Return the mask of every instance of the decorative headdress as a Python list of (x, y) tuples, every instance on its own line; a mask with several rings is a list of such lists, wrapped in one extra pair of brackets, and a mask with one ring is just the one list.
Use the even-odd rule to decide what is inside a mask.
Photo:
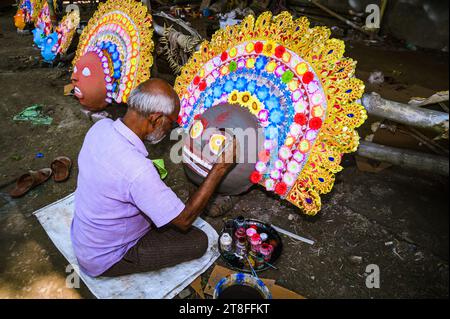
[(106, 102), (110, 103), (114, 99), (117, 103), (126, 102), (132, 89), (150, 77), (150, 68), (153, 63), (152, 53), (154, 46), (152, 39), (152, 18), (143, 4), (132, 0), (110, 0), (105, 3), (101, 3), (98, 9), (82, 33), (74, 61), (74, 66), (86, 54), (90, 52), (97, 54), (103, 66), (107, 93)]
[(63, 17), (63, 18), (59, 24), (56, 28), (56, 31), (47, 36), (44, 41), (42, 48), (41, 53), (45, 61), (50, 62), (54, 60), (58, 54), (65, 54), (71, 44), (77, 28), (79, 24), (80, 20), (79, 10), (73, 10)]
[(304, 16), (295, 20), (285, 11), (274, 17), (268, 11), (256, 18), (248, 15), (239, 25), (229, 26), (216, 32), (209, 43), (205, 40), (183, 68), (175, 83), (175, 88), (181, 100), (181, 109), (178, 122), (186, 130), (195, 128), (198, 116), (210, 108), (220, 104), (229, 103), (246, 108), (258, 119), (265, 135), (264, 150), (260, 153), (253, 173), (248, 177), (253, 183), (261, 185), (302, 209), (306, 214), (315, 215), (321, 208), (320, 195), (331, 191), (334, 181), (334, 174), (342, 170), (340, 163), (342, 154), (356, 151), (359, 141), (359, 136), (355, 129), (365, 121), (366, 115), (364, 108), (356, 102), (363, 94), (364, 86), (362, 81), (354, 77), (356, 61), (343, 57), (345, 46), (343, 41), (330, 38), (330, 30), (325, 27), (309, 28), (309, 22)]
[(42, 49), (44, 43), (44, 39), (49, 35), (50, 35), (53, 29), (52, 21), (51, 20), (49, 6), (46, 0), (39, 12), (35, 21), (35, 29), (32, 30), (34, 37), (34, 42), (38, 47)]
[(14, 20), (19, 19), (22, 21), (15, 21), (16, 26), (20, 29), (24, 29), (25, 26), (30, 23), (34, 23), (37, 19), (37, 17), (43, 5), (43, 0), (22, 0), (19, 5), (17, 13)]

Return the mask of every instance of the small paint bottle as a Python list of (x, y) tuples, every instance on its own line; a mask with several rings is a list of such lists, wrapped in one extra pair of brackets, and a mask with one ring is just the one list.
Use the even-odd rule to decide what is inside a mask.
[(248, 242), (250, 243), (252, 236), (256, 234), (258, 232), (253, 228), (249, 228), (246, 230), (246, 234)]
[(236, 251), (235, 251), (237, 255), (244, 256), (247, 252), (247, 246), (246, 239), (244, 238), (239, 238), (236, 243)]
[(246, 231), (244, 227), (241, 227), (239, 228), (235, 231), (234, 236), (236, 240), (236, 241), (240, 239), (244, 239), (245, 241), (246, 237)]
[(231, 252), (232, 250), (232, 243), (233, 241), (231, 236), (227, 233), (223, 233), (220, 239), (220, 244), (222, 251), (227, 252)]
[(256, 233), (251, 238), (250, 245), (251, 243), (251, 251), (255, 252), (256, 254), (260, 252), (261, 240), (260, 235)]
[(264, 242), (268, 239), (268, 235), (265, 233), (261, 233), (260, 236), (262, 242)]
[(273, 250), (273, 246), (269, 244), (265, 243), (262, 243), (260, 247), (260, 252), (263, 256), (265, 262), (269, 262), (270, 261)]

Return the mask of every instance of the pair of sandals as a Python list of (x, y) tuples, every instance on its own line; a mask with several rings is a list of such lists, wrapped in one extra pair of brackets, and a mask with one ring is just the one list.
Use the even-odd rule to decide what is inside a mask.
[(71, 159), (65, 156), (61, 156), (54, 159), (51, 164), (50, 168), (45, 168), (35, 171), (31, 170), (27, 173), (19, 177), (17, 181), (14, 189), (10, 193), (10, 197), (17, 198), (22, 196), (32, 189), (48, 180), (52, 175), (55, 182), (63, 182), (67, 180), (70, 175), (70, 171), (72, 167), (72, 163)]

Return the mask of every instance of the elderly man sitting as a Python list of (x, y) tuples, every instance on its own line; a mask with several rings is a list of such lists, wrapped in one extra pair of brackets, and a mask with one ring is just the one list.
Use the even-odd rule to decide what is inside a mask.
[(234, 149), (227, 150), (214, 166), (203, 183), (185, 205), (170, 188), (162, 182), (156, 169), (147, 157), (148, 153), (144, 145), (144, 139), (154, 144), (162, 140), (175, 123), (180, 109), (178, 97), (172, 87), (161, 79), (150, 79), (133, 90), (128, 100), (128, 110), (123, 119), (116, 120), (106, 119), (97, 122), (87, 133), (78, 159), (79, 169), (78, 184), (75, 195), (75, 212), (71, 232), (73, 247), (81, 269), (90, 276), (116, 276), (159, 269), (201, 257), (206, 251), (208, 244), (207, 236), (201, 231), (191, 226), (193, 222), (202, 211), (216, 188), (231, 167), (233, 160), (230, 156)]

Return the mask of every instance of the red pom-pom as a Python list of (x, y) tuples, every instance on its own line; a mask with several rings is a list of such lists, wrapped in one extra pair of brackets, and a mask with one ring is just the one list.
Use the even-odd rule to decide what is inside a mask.
[(206, 89), (207, 85), (205, 81), (201, 81), (199, 85), (199, 89), (200, 91), (204, 91)]
[(222, 52), (221, 57), (221, 61), (223, 61), (227, 60), (228, 56), (227, 52), (223, 51), (225, 52)]
[(318, 117), (315, 117), (311, 119), (309, 123), (309, 127), (314, 130), (315, 130), (319, 129), (322, 125), (322, 119)]
[(281, 59), (283, 55), (286, 51), (285, 47), (280, 45), (281, 46), (277, 46), (275, 50), (275, 55), (277, 58)]
[(275, 191), (277, 194), (281, 196), (285, 194), (287, 190), (287, 185), (283, 182), (279, 182), (275, 187)]
[(305, 84), (309, 84), (314, 78), (314, 74), (312, 72), (308, 71), (306, 72), (305, 72), (302, 78), (302, 82)]
[(254, 48), (255, 52), (259, 54), (260, 53), (261, 53), (263, 49), (263, 45), (262, 43), (258, 41), (258, 42), (255, 43)]
[(253, 184), (257, 184), (261, 181), (262, 177), (262, 175), (257, 171), (253, 171), (251, 175), (250, 176), (250, 180)]
[(200, 77), (199, 76), (195, 76), (193, 80), (193, 84), (196, 85), (198, 85), (200, 82)]
[(301, 113), (297, 113), (294, 118), (295, 123), (296, 123), (300, 125), (305, 125), (307, 123), (307, 119), (305, 115)]
[(180, 116), (178, 116), (177, 121), (177, 122), (180, 126), (182, 123), (182, 117)]
[(199, 120), (201, 118), (201, 114), (197, 114), (194, 116), (194, 120)]

